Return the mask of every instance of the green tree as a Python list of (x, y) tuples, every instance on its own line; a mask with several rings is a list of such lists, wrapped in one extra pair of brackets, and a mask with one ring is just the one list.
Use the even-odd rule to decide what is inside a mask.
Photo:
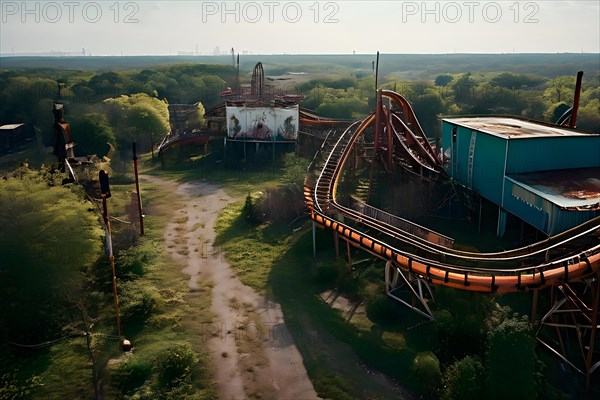
[(438, 116), (444, 112), (446, 108), (442, 98), (438, 92), (431, 88), (426, 88), (422, 94), (411, 99), (412, 106), (421, 125), (426, 135), (431, 138), (433, 137), (437, 137), (440, 132), (440, 125), (438, 121)]
[(440, 357), (446, 363), (456, 359), (460, 359), (470, 354), (476, 354), (484, 351), (486, 340), (486, 333), (485, 326), (486, 317), (492, 311), (493, 299), (487, 295), (473, 292), (459, 291), (445, 287), (438, 287), (436, 291), (436, 304), (445, 308), (436, 312), (436, 323), (439, 329)]
[(77, 154), (82, 156), (92, 154), (96, 154), (100, 157), (106, 155), (109, 149), (109, 145), (116, 146), (116, 137), (107, 119), (103, 114), (95, 113), (90, 113), (74, 118), (73, 122), (70, 124), (71, 128), (72, 138), (77, 145), (75, 149)]
[(509, 89), (513, 89), (527, 87), (531, 86), (531, 87), (540, 85), (544, 83), (544, 80), (540, 77), (534, 77), (526, 75), (518, 74), (514, 74), (506, 72), (498, 75), (492, 79), (490, 83), (495, 86), (503, 87)]
[(493, 399), (507, 399), (524, 400), (537, 398), (537, 357), (535, 351), (535, 340), (531, 326), (526, 316), (510, 315), (510, 309), (504, 308), (494, 312), (489, 321), (486, 357), (487, 383), (488, 394), (486, 398)]
[(441, 74), (436, 77), (434, 82), (436, 86), (445, 86), (449, 84), (454, 78), (452, 75), (448, 74)]
[(595, 98), (579, 109), (576, 124), (577, 128), (584, 129), (596, 133), (600, 133), (600, 99)]
[(468, 72), (455, 79), (451, 86), (454, 96), (455, 102), (458, 104), (464, 103), (468, 104), (474, 99), (473, 90), (476, 84), (475, 81), (471, 78), (471, 74)]
[(546, 89), (544, 92), (544, 97), (552, 103), (557, 103), (564, 102), (571, 105), (573, 101), (576, 79), (576, 77), (572, 76), (559, 76), (549, 81), (546, 85)]
[[(0, 81), (0, 120), (2, 124), (7, 123), (25, 123), (31, 127), (35, 125), (43, 126), (47, 121), (51, 120), (51, 107), (48, 100), (56, 96), (57, 90), (57, 82), (51, 79), (35, 77), (21, 76), (11, 76), (9, 75)], [(44, 107), (48, 107), (42, 115), (38, 112)]]
[(546, 111), (544, 115), (546, 120), (550, 122), (554, 123), (567, 111), (571, 108), (571, 107), (563, 102), (558, 102), (560, 103), (555, 103), (550, 105)]
[(439, 361), (433, 353), (429, 352), (424, 352), (416, 355), (413, 361), (411, 371), (415, 382), (426, 398), (437, 398), (436, 394), (440, 385), (442, 376), (440, 369)]
[(188, 122), (188, 127), (191, 129), (199, 129), (204, 127), (206, 123), (205, 118), (205, 109), (202, 103), (198, 101), (197, 105), (196, 112), (189, 117)]
[(483, 398), (483, 385), (484, 371), (483, 366), (478, 357), (467, 356), (462, 359), (451, 364), (444, 373), (442, 384), (443, 387), (441, 395), (441, 400), (477, 400)]
[(88, 211), (90, 204), (84, 201), (71, 190), (56, 184), (65, 176), (47, 171), (43, 173), (22, 167), (6, 179), (0, 180), (0, 196), (2, 203), (0, 210), (0, 246), (1, 264), (0, 295), (5, 299), (10, 299), (0, 309), (0, 337), (22, 343), (36, 343), (55, 338), (66, 324), (79, 317), (77, 310), (73, 318), (73, 301), (80, 293), (84, 280), (83, 274), (99, 258), (102, 232), (97, 214)]
[(122, 147), (127, 148), (133, 140), (137, 142), (141, 151), (149, 151), (153, 145), (158, 142), (167, 134), (170, 128), (169, 123), (169, 115), (167, 103), (144, 93), (138, 93), (130, 96), (121, 96), (117, 98), (111, 98), (104, 101), (109, 107), (108, 111), (112, 125), (115, 127), (117, 140)]

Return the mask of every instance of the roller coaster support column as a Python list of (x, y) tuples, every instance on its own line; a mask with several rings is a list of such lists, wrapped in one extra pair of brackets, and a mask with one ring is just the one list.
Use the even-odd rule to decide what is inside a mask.
[(313, 257), (316, 258), (316, 224), (314, 220), (312, 222), (312, 235), (313, 253)]
[(340, 259), (339, 258), (339, 239), (337, 231), (333, 231), (334, 244), (335, 250), (336, 260)]
[(387, 106), (382, 104), (382, 108), (387, 107), (382, 110), (382, 114), (386, 116), (386, 120), (385, 123), (387, 136), (386, 137), (387, 142), (386, 155), (386, 168), (391, 178), (393, 169), (393, 140), (391, 124), (391, 103), (388, 98)]
[(600, 273), (595, 273), (595, 280), (593, 284), (592, 299), (592, 313), (591, 334), (588, 352), (586, 362), (586, 391), (589, 391), (591, 376), (595, 369), (600, 367), (600, 361), (593, 365), (593, 360), (595, 341), (598, 330), (598, 315), (600, 304), (599, 305), (600, 291)]
[(600, 367), (600, 363), (594, 350), (598, 334), (598, 315), (600, 304), (600, 275), (598, 271), (577, 281), (569, 282), (564, 282), (556, 286), (551, 286), (551, 308), (540, 321), (536, 337), (538, 341), (576, 371), (585, 376), (586, 380), (586, 388), (589, 389), (591, 375)]
[(540, 289), (536, 288), (532, 290), (533, 294), (532, 306), (531, 323), (534, 325), (537, 319), (537, 311), (539, 292), (539, 290)]
[[(428, 282), (413, 272), (408, 271), (406, 272), (397, 267), (392, 261), (387, 261), (385, 269), (385, 280), (386, 294), (393, 299), (399, 302), (415, 312), (431, 321), (434, 319), (433, 314), (428, 305), (427, 297), (433, 300), (433, 295)], [(425, 287), (426, 291), (423, 290)]]
[(351, 247), (350, 242), (346, 240), (347, 254), (348, 260), (348, 264), (351, 268), (352, 264)]
[(366, 202), (369, 202), (371, 193), (373, 176), (374, 172), (374, 168), (378, 155), (380, 151), (380, 142), (382, 115), (382, 109), (381, 111), (382, 101), (381, 90), (377, 88), (376, 95), (376, 109), (375, 118), (374, 141), (373, 154), (371, 162), (371, 169), (370, 173), (368, 190)]

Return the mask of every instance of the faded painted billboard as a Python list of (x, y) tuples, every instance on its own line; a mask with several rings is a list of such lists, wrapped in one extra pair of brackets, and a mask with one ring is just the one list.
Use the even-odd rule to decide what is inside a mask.
[(286, 142), (295, 141), (298, 136), (298, 125), (299, 107), (296, 105), (284, 108), (262, 107), (227, 106), (226, 111), (228, 139), (233, 140), (260, 141), (277, 141)]

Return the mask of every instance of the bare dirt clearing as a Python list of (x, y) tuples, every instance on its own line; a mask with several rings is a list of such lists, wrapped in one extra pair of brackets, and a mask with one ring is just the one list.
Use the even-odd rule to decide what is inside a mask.
[(212, 246), (215, 236), (213, 227), (219, 211), (234, 200), (221, 188), (208, 183), (199, 181), (177, 184), (169, 180), (144, 175), (145, 180), (175, 192), (182, 201), (173, 204), (173, 216), (166, 226), (164, 236), (166, 252), (177, 262), (184, 266), (182, 272), (190, 276), (189, 287), (193, 291), (209, 282), (212, 287), (212, 309), (214, 317), (212, 322), (203, 324), (201, 337), (210, 349), (220, 399), (244, 399), (248, 398), (277, 399), (314, 399), (318, 398), (305, 370), (302, 358), (285, 326), (280, 306), (241, 283), (235, 275), (235, 271), (226, 263), (219, 249)]

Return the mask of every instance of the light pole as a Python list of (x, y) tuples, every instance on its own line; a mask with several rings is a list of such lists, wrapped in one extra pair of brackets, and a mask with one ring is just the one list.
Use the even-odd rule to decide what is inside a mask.
[(121, 332), (120, 315), (116, 283), (116, 278), (114, 258), (112, 246), (112, 240), (110, 226), (110, 221), (107, 204), (107, 199), (111, 197), (108, 175), (108, 172), (104, 170), (99, 170), (99, 176), (100, 188), (103, 206), (103, 216), (106, 232), (106, 250), (111, 266), (112, 278), (113, 294), (116, 312), (117, 324), (117, 330), (118, 336), (121, 342), (121, 347), (123, 351), (127, 351), (131, 349), (131, 342), (121, 337)]
[(136, 189), (137, 197), (138, 209), (140, 228), (140, 236), (144, 236), (144, 226), (142, 210), (141, 195), (139, 185), (138, 168), (136, 148), (136, 142), (133, 142), (132, 146), (133, 154), (134, 169)]

